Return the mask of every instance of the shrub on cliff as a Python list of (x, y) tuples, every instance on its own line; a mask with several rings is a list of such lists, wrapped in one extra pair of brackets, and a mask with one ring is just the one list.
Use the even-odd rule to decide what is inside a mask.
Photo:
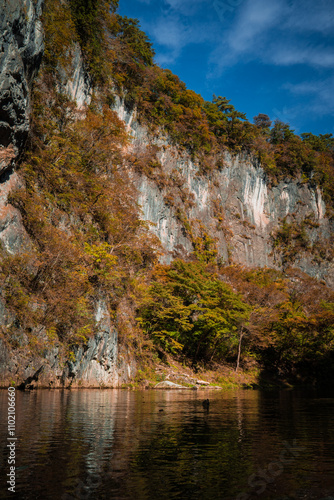
[[(103, 101), (95, 101), (84, 117), (78, 120), (71, 102), (58, 94), (48, 73), (42, 73), (36, 86), (34, 96), (33, 124), (29, 147), (20, 166), (20, 173), (25, 181), (26, 189), (11, 193), (10, 202), (20, 210), (24, 226), (31, 239), (31, 246), (23, 256), (14, 257), (3, 252), (1, 265), (6, 305), (15, 315), (16, 327), (30, 337), (37, 327), (54, 332), (58, 340), (68, 345), (83, 342), (95, 331), (94, 311), (97, 298), (102, 297), (109, 303), (110, 311), (115, 313), (118, 303), (125, 294), (133, 275), (150, 267), (155, 261), (156, 242), (154, 237), (148, 233), (148, 226), (139, 216), (135, 189), (129, 180), (123, 157), (123, 149), (127, 142), (124, 125)], [(7, 338), (12, 339), (9, 327)]]

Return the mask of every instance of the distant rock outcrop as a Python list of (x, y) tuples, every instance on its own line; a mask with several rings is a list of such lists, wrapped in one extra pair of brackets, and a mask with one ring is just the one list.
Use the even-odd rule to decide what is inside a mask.
[(174, 383), (170, 381), (164, 381), (157, 383), (154, 387), (154, 389), (189, 389), (189, 387), (186, 387), (179, 384)]

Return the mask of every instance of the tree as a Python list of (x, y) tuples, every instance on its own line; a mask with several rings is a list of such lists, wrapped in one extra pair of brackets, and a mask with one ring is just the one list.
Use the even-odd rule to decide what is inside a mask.
[(334, 152), (334, 137), (330, 134), (321, 134), (317, 136), (311, 133), (302, 133), (301, 136), (302, 140), (309, 146), (316, 151), (321, 152), (325, 152), (327, 151)]
[(236, 110), (235, 108), (226, 97), (218, 96), (217, 98), (214, 94), (212, 103), (205, 103), (204, 108), (211, 128), (217, 136), (226, 136), (226, 141), (230, 147), (240, 146), (243, 142), (244, 138), (249, 135), (249, 130), (244, 129), (242, 120), (246, 120), (246, 115), (243, 113)]
[(285, 123), (279, 120), (275, 120), (274, 125), (274, 126), (271, 131), (271, 142), (274, 144), (278, 144), (286, 142), (290, 140), (294, 135), (294, 130), (290, 129), (289, 123)]
[(233, 126), (235, 122), (240, 122), (240, 120), (246, 120), (246, 116), (245, 113), (240, 112), (235, 109), (235, 108), (226, 97), (223, 97), (219, 96), (218, 98), (214, 96), (213, 102), (217, 107), (219, 110), (223, 115), (224, 119), (225, 119), (231, 123), (231, 127), (233, 130)]
[(202, 359), (207, 361), (214, 358), (223, 359), (236, 355), (240, 330), (247, 321), (251, 308), (243, 302), (241, 296), (237, 294), (215, 274), (208, 271), (204, 263), (200, 262), (185, 262), (181, 260), (175, 260), (171, 266), (158, 266), (154, 275), (154, 281), (149, 290), (148, 296), (144, 300), (139, 308), (140, 316), (139, 321), (146, 331), (152, 336), (156, 343), (160, 344), (167, 350), (182, 349), (183, 353), (189, 356), (195, 360)]
[(146, 66), (152, 66), (155, 53), (153, 49), (152, 44), (145, 32), (140, 29), (139, 20), (118, 15), (117, 19), (119, 26), (119, 30), (117, 34), (120, 39), (125, 42), (132, 51), (132, 54), (136, 62), (143, 64)]
[(264, 130), (268, 129), (271, 127), (272, 123), (268, 115), (260, 113), (261, 114), (259, 114), (253, 118), (254, 124), (258, 127)]
[(214, 96), (213, 98), (213, 102), (222, 114), (223, 112), (224, 116), (226, 116), (232, 111), (235, 109), (234, 107), (226, 97), (222, 97), (220, 96), (218, 97)]
[(104, 79), (105, 61), (103, 55), (106, 51), (105, 42), (106, 26), (110, 20), (111, 12), (114, 13), (118, 6), (118, 0), (69, 0), (69, 3), (78, 38), (91, 73), (93, 77), (101, 81)]
[(246, 114), (233, 109), (230, 113), (227, 114), (228, 118), (230, 118), (231, 128), (231, 132), (233, 132), (234, 126), (237, 123), (242, 123), (241, 120), (246, 120)]

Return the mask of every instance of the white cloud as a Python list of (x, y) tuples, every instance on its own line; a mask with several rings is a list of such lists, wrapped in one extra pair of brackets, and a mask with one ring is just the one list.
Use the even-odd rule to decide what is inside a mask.
[[(234, 0), (235, 7), (228, 11), (228, 16), (221, 21), (214, 6), (220, 4), (212, 0), (162, 0), (161, 7), (162, 15), (153, 22), (144, 26), (154, 41), (162, 47), (162, 53), (157, 55), (158, 61), (174, 62), (188, 44), (210, 42), (212, 47), (210, 62), (212, 66), (216, 66), (215, 73), (219, 73), (226, 67), (241, 61), (260, 61), (266, 64), (274, 64), (280, 66), (290, 66), (294, 64), (304, 64), (309, 66), (329, 68), (334, 67), (334, 49), (329, 44), (334, 28), (334, 0), (268, 0)], [(138, 0), (146, 4), (152, 4), (157, 0)], [(312, 35), (318, 36), (316, 43)], [(221, 4), (225, 5), (225, 0), (221, 0)]]
[(173, 64), (175, 63), (179, 56), (179, 51), (171, 51), (164, 53), (160, 52), (155, 58), (155, 62), (159, 65), (163, 67), (167, 68)]
[(179, 14), (187, 16), (191, 16), (195, 15), (200, 8), (204, 5), (208, 3), (207, 0), (165, 0), (165, 3), (173, 10)]
[(304, 64), (315, 67), (332, 68), (334, 67), (334, 54), (333, 49), (323, 46), (302, 46), (298, 44), (292, 48), (290, 41), (289, 43), (278, 44), (273, 48), (272, 55), (266, 53), (267, 61), (277, 65), (288, 66), (296, 64)]
[(285, 27), (296, 32), (296, 30), (303, 33), (310, 32), (310, 33), (315, 32), (326, 34), (331, 33), (334, 27), (334, 15), (333, 2), (326, 0), (317, 0), (317, 2), (312, 0), (293, 1), (290, 6), (289, 13), (285, 21)]
[(151, 31), (157, 43), (169, 49), (177, 50), (178, 49), (182, 49), (188, 42), (188, 29), (180, 23), (175, 19), (170, 18), (170, 19), (159, 20), (158, 23), (151, 28)]
[[(214, 43), (216, 38), (215, 31), (207, 22), (196, 17), (192, 20), (183, 16), (174, 11), (164, 12), (164, 15), (159, 17), (149, 24), (145, 24), (145, 29), (154, 41), (154, 45), (159, 43), (160, 47), (156, 59), (159, 64), (171, 64), (175, 62), (182, 52), (185, 47), (192, 44), (204, 43), (208, 41)], [(176, 5), (179, 0), (168, 0)], [(199, 3), (204, 0), (198, 0)]]
[[(312, 67), (334, 68), (334, 50), (328, 37), (323, 42), (323, 34), (329, 30), (333, 31), (334, 25), (334, 3), (329, 7), (327, 1), (319, 0), (319, 6), (312, 0), (289, 2), (285, 0), (278, 0), (269, 2), (265, 0), (248, 0), (240, 10), (226, 32), (222, 32), (220, 41), (212, 50), (210, 61), (212, 74), (217, 77), (225, 68), (240, 62), (257, 61), (267, 64), (273, 64), (279, 66), (289, 66), (297, 64), (302, 64)], [(310, 30), (317, 34), (315, 38), (310, 37)]]
[[(226, 5), (226, 0), (162, 0), (138, 0), (159, 7), (153, 21), (142, 26), (152, 39), (157, 51), (156, 59), (159, 64), (169, 67), (180, 58), (185, 48), (191, 44), (206, 43), (210, 48), (208, 77), (212, 86), (211, 78), (219, 78), (225, 69), (248, 63), (261, 63), (269, 72), (272, 65), (282, 69), (282, 78), (278, 75), (277, 85), (286, 96), (286, 104), (272, 110), (271, 116), (293, 124), (298, 134), (298, 127), (303, 128), (303, 122), (308, 120), (310, 115), (319, 116), (327, 116), (334, 113), (334, 77), (330, 77), (334, 68), (334, 0), (227, 0), (236, 7), (220, 15), (214, 5)], [(288, 81), (292, 74), (294, 83), (281, 84), (282, 80)]]
[[(247, 0), (237, 10), (233, 21), (226, 30), (221, 32), (220, 40), (213, 49), (209, 61), (211, 68), (209, 77), (217, 77), (224, 69), (241, 61), (261, 60), (266, 57), (269, 35), (275, 28), (275, 26), (280, 25), (287, 11), (286, 0), (279, 0), (269, 3), (265, 0)], [(223, 22), (222, 28), (226, 27)]]
[(300, 110), (298, 106), (287, 107), (289, 106), (285, 106), (281, 109), (273, 108), (275, 109), (273, 109), (271, 118), (273, 121), (277, 119), (285, 123), (290, 123), (299, 115), (300, 111)]
[(334, 92), (334, 78), (333, 76), (324, 80), (306, 81), (295, 84), (288, 83), (284, 85), (284, 88), (288, 90), (293, 94), (297, 96), (309, 96), (309, 99), (307, 109), (320, 114), (329, 114), (334, 112), (334, 102), (333, 98)]
[[(305, 121), (309, 120), (310, 116), (316, 118), (334, 114), (334, 103), (333, 99), (334, 89), (334, 76), (324, 80), (304, 81), (295, 84), (289, 83), (284, 84), (282, 88), (290, 92), (295, 98), (294, 104), (289, 106), (285, 106), (281, 109), (274, 108), (272, 112), (272, 119), (278, 119), (285, 122), (298, 124), (295, 130), (298, 134), (302, 128), (303, 131)], [(307, 104), (305, 104), (305, 97), (307, 100)], [(334, 127), (331, 131), (334, 132)]]
[(269, 3), (265, 0), (249, 0), (241, 9), (236, 21), (229, 31), (227, 38), (227, 42), (230, 48), (237, 53), (242, 52), (249, 52), (258, 41), (262, 39), (265, 34), (277, 24), (282, 16), (285, 8), (284, 2), (275, 2)]

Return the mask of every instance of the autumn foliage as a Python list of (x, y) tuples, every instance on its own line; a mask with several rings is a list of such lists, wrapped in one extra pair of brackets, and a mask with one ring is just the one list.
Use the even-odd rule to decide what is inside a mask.
[(157, 243), (148, 231), (148, 225), (140, 219), (140, 212), (136, 202), (136, 192), (128, 177), (123, 156), (123, 150), (127, 142), (124, 126), (115, 113), (101, 101), (96, 101), (80, 120), (73, 110), (73, 104), (56, 93), (50, 79), (43, 74), (35, 91), (34, 123), (30, 146), (20, 167), (20, 172), (25, 181), (25, 188), (11, 193), (10, 202), (21, 211), (24, 226), (33, 243), (24, 255), (14, 256), (2, 254), (1, 271), (4, 282), (4, 295), (8, 308), (15, 316), (15, 322), (11, 328), (18, 329), (34, 338), (37, 328), (53, 333), (58, 340), (69, 346), (84, 342), (95, 332), (95, 308), (98, 297), (104, 297), (114, 314), (134, 274), (143, 272), (155, 262)]
[[(10, 203), (19, 209), (30, 243), (22, 254), (12, 255), (1, 248), (0, 272), (2, 297), (9, 312), (9, 321), (1, 333), (15, 349), (25, 342), (40, 350), (42, 336), (63, 345), (70, 351), (74, 345), (86, 343), (96, 330), (96, 303), (102, 296), (121, 334), (135, 345), (170, 353), (189, 363), (228, 363), (245, 369), (255, 364), (276, 377), (306, 382), (334, 373), (334, 296), (332, 291), (314, 279), (289, 267), (300, 251), (313, 252), (315, 259), (332, 259), (332, 252), (317, 242), (311, 243), (307, 232), (314, 222), (306, 218), (300, 225), (286, 217), (273, 235), (273, 248), (282, 254), (284, 273), (271, 269), (251, 270), (236, 266), (224, 266), (219, 262), (216, 242), (200, 221), (189, 221), (187, 212), (194, 202), (177, 170), (167, 175), (161, 170), (159, 146), (131, 147), (124, 124), (112, 109), (115, 94), (119, 95), (129, 109), (137, 109), (138, 118), (152, 134), (165, 134), (170, 142), (187, 151), (199, 165), (199, 175), (208, 175), (216, 168), (223, 168), (223, 152), (246, 153), (261, 164), (272, 183), (291, 177), (320, 186), (328, 206), (333, 206), (334, 138), (330, 135), (295, 134), (288, 125), (277, 120), (273, 125), (267, 115), (259, 114), (252, 123), (222, 95), (208, 102), (191, 90), (172, 72), (155, 65), (153, 46), (137, 20), (117, 15), (117, 0), (46, 0), (43, 15), (45, 35), (45, 52), (42, 69), (34, 87), (31, 134), (19, 168), (26, 187), (10, 194)], [(164, 191), (165, 201), (182, 223), (193, 250), (187, 261), (178, 259), (168, 265), (158, 264), (159, 242), (153, 237), (137, 203), (138, 195), (129, 172), (145, 175)], [(93, 90), (91, 105), (80, 111), (66, 96), (62, 84), (70, 75), (75, 43), (80, 45)], [(214, 210), (219, 228), (228, 233), (221, 208), (218, 203)]]

